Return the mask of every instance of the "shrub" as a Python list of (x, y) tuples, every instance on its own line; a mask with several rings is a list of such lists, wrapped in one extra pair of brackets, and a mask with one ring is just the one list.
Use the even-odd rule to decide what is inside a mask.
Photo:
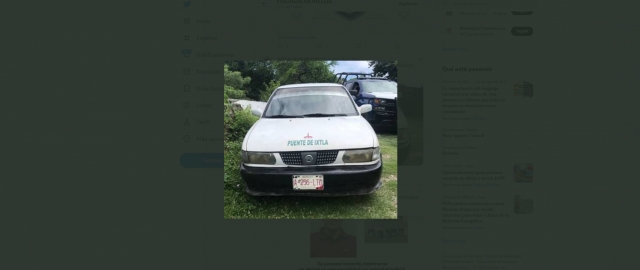
[(242, 182), (239, 175), (238, 171), (240, 164), (240, 160), (241, 146), (242, 142), (232, 141), (225, 141), (224, 146), (224, 185), (225, 189), (230, 188), (239, 188)]
[(224, 85), (225, 101), (227, 98), (236, 99), (241, 99), (245, 97), (246, 96), (245, 91), (236, 89), (230, 86)]
[(253, 125), (259, 118), (251, 114), (250, 109), (238, 109), (226, 100), (225, 103), (224, 126), (224, 134), (225, 138), (224, 145), (224, 177), (225, 189), (230, 188), (237, 189), (242, 187), (241, 182), (242, 184), (238, 171), (240, 164), (241, 147), (245, 135)]
[(224, 119), (225, 135), (225, 141), (236, 141), (241, 143), (244, 137), (249, 130), (253, 125), (259, 118), (251, 114), (251, 110), (249, 108), (243, 109), (235, 109), (232, 104), (228, 103), (225, 106), (225, 115)]

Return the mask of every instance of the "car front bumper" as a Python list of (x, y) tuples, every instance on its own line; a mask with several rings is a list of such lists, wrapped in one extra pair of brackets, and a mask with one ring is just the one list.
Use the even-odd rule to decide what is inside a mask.
[[(373, 114), (373, 118), (372, 116), (370, 120), (369, 118), (368, 120), (372, 127), (379, 128), (391, 128), (396, 129), (397, 127), (397, 117), (395, 113), (396, 112), (380, 112), (374, 111)], [(387, 115), (382, 115), (385, 114)]]
[[(363, 195), (372, 193), (378, 190), (382, 185), (381, 179), (382, 167), (383, 169), (381, 158), (377, 163), (370, 165), (322, 166), (312, 167), (278, 167), (274, 168), (262, 167), (252, 167), (241, 164), (240, 169), (241, 175), (245, 183), (245, 192), (254, 196), (340, 196)], [(293, 175), (308, 175), (319, 174), (323, 175), (324, 181), (324, 190), (293, 190)]]

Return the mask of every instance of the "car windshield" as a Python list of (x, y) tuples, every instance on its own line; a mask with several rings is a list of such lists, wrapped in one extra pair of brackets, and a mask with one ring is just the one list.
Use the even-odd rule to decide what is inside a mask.
[(269, 118), (309, 117), (336, 116), (355, 116), (359, 115), (357, 110), (351, 98), (341, 86), (311, 86), (309, 87), (300, 87), (279, 89), (274, 95), (267, 106), (264, 117)]
[(362, 81), (359, 83), (363, 86), (363, 90), (368, 93), (387, 92), (393, 93), (397, 94), (397, 83), (390, 81), (379, 80), (377, 81), (371, 80), (373, 81)]

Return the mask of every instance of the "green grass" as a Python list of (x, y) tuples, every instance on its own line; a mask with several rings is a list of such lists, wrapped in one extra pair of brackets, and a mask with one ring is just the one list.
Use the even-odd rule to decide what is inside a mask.
[(379, 134), (378, 137), (380, 142), (383, 161), (383, 171), (382, 176), (383, 186), (374, 193), (362, 196), (331, 197), (254, 197), (246, 194), (243, 190), (244, 186), (239, 173), (239, 160), (240, 144), (236, 142), (225, 143), (225, 164), (224, 217), (232, 219), (317, 219), (324, 218), (347, 219), (397, 219), (397, 144), (396, 135), (389, 135)]

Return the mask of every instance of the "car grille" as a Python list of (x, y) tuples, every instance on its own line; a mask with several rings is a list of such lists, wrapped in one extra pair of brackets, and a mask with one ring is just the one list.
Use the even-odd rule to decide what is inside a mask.
[(317, 154), (317, 161), (316, 161), (318, 165), (325, 164), (329, 164), (335, 162), (336, 159), (338, 154), (338, 151), (319, 151)]
[(283, 162), (288, 165), (302, 165), (302, 161), (301, 152), (281, 152), (280, 155), (282, 159)]
[[(339, 151), (318, 151), (317, 156), (316, 165), (330, 164), (336, 161)], [(286, 165), (302, 165), (302, 157), (301, 152), (283, 152), (279, 153), (282, 160)]]
[(395, 103), (386, 103), (388, 104), (380, 105), (381, 106), (385, 108), (385, 110), (383, 111), (388, 111), (393, 112), (397, 111), (397, 107)]

